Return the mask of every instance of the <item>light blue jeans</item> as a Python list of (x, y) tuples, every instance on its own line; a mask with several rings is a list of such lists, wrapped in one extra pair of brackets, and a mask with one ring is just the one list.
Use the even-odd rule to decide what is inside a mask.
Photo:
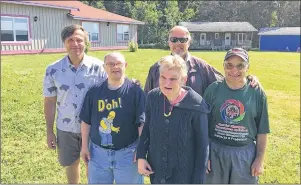
[(143, 184), (144, 181), (142, 176), (138, 173), (137, 162), (133, 163), (135, 151), (138, 143), (137, 141), (125, 148), (115, 151), (116, 150), (105, 149), (97, 145), (90, 141), (90, 154), (91, 158), (88, 164), (88, 184), (113, 184), (114, 180), (116, 184)]

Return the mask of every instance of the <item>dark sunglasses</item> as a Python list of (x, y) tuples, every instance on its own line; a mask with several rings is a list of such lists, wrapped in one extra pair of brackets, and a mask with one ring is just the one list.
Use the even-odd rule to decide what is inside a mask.
[(188, 38), (182, 38), (174, 37), (170, 37), (170, 41), (173, 43), (175, 43), (179, 41), (182, 43), (186, 43), (188, 40)]
[(224, 65), (226, 69), (231, 70), (235, 67), (236, 67), (236, 69), (240, 70), (244, 69), (249, 65), (246, 63), (241, 63), (237, 65), (234, 65), (230, 63), (226, 63), (225, 61)]

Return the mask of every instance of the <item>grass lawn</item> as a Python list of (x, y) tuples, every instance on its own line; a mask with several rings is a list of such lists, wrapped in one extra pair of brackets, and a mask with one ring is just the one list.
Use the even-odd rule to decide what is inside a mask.
[[(64, 169), (60, 167), (57, 161), (57, 155), (56, 151), (47, 149), (45, 136), (46, 130), (43, 112), (43, 106), (42, 83), (46, 66), (64, 56), (64, 54), (46, 54), (44, 55), (35, 55), (1, 56), (1, 156), (1, 182), (18, 184), (23, 183), (41, 183), (45, 184), (56, 183), (66, 183)], [(264, 174), (260, 179), (260, 183), (289, 183), (300, 184), (300, 83), (300, 53), (260, 52), (250, 52), (250, 74), (255, 74), (259, 79), (264, 88), (268, 98), (271, 133), (269, 136), (269, 140), (265, 163), (265, 170)], [(149, 67), (161, 57), (170, 53), (166, 50), (140, 50), (136, 53), (131, 53), (127, 51), (122, 51), (128, 62), (127, 76), (138, 79), (144, 84)], [(218, 70), (222, 71), (222, 63), (225, 52), (192, 52), (193, 55), (201, 57), (217, 68)], [(102, 52), (90, 52), (89, 54), (101, 59), (108, 51)], [(87, 183), (87, 180), (82, 169), (81, 178), (81, 183)], [(149, 179), (145, 179), (145, 183), (149, 183)]]

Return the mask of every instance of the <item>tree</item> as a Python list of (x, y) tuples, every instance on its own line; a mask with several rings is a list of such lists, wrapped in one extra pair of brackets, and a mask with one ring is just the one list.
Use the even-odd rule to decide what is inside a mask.
[(131, 15), (132, 13), (132, 18), (145, 22), (145, 25), (141, 26), (138, 27), (139, 43), (155, 43), (157, 42), (156, 37), (157, 39), (157, 29), (159, 20), (159, 16), (158, 12), (156, 8), (156, 2), (152, 1), (136, 1), (133, 7), (132, 8)]
[[(210, 1), (188, 0), (184, 1), (180, 0), (143, 1), (127, 0), (111, 0), (113, 1), (105, 0), (94, 0), (90, 1), (81, 1), (87, 5), (106, 10), (110, 12), (128, 17), (145, 22), (145, 25), (138, 26), (138, 43), (157, 43), (166, 44), (169, 29), (183, 21), (184, 22), (230, 22), (237, 21), (250, 22), (256, 29), (273, 26), (300, 26), (300, 1), (254, 1), (256, 0), (248, 1)], [(255, 33), (254, 44), (258, 40)]]
[(95, 0), (83, 1), (81, 0), (81, 2), (90, 6), (92, 6), (96, 8), (105, 10), (105, 5), (104, 7), (103, 1), (99, 0)]

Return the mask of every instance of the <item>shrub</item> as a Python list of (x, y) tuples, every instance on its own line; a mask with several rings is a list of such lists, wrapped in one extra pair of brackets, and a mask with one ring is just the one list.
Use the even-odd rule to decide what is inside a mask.
[(91, 45), (91, 42), (90, 41), (86, 41), (85, 44), (85, 51), (83, 51), (87, 54), (90, 49)]
[(138, 43), (136, 43), (132, 41), (131, 40), (128, 44), (129, 50), (130, 52), (134, 52), (138, 51)]
[(160, 42), (158, 43), (151, 43), (143, 44), (139, 45), (139, 48), (148, 49), (169, 49), (168, 43), (166, 42)]
[(251, 48), (247, 51), (260, 51), (260, 49), (258, 48)]

